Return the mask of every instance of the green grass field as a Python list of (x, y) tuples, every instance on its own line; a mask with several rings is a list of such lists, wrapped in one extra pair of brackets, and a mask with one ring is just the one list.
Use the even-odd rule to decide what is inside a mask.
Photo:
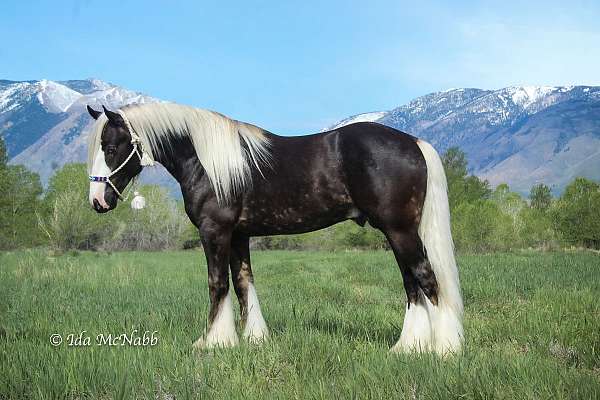
[[(242, 345), (238, 348), (195, 353), (191, 346), (205, 328), (208, 306), (205, 259), (200, 251), (149, 253), (74, 253), (57, 256), (38, 250), (0, 254), (0, 399), (106, 398), (138, 398), (163, 399), (209, 398), (240, 399), (304, 398), (513, 399), (600, 398), (600, 256), (590, 253), (574, 253), (462, 256), (459, 260), (466, 312), (465, 319), (466, 345), (463, 353), (445, 360), (431, 355), (396, 356), (387, 352), (400, 336), (405, 300), (400, 275), (390, 252), (253, 252), (253, 260), (257, 291), (273, 338), (261, 347)], [(132, 329), (157, 331), (158, 343), (154, 346), (96, 346), (95, 335), (131, 333)], [(85, 331), (92, 338), (90, 346), (50, 345), (50, 335), (57, 333), (65, 337)]]

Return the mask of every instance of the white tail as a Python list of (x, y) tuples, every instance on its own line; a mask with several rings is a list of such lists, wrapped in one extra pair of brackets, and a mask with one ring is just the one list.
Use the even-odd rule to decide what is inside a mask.
[(447, 192), (447, 182), (442, 162), (437, 152), (429, 143), (420, 140), (416, 141), (425, 159), (427, 167), (427, 189), (422, 216), (418, 232), (426, 250), (428, 259), (435, 274), (439, 289), (437, 306), (432, 305), (427, 307), (431, 323), (431, 345), (438, 353), (443, 354), (460, 350), (463, 338), (462, 318), (463, 314), (463, 305), (461, 296), (458, 271), (454, 255), (454, 247), (451, 234), (449, 206)]

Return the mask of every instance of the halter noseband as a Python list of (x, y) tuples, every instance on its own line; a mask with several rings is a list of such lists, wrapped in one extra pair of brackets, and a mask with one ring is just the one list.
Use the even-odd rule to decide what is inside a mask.
[[(119, 110), (119, 114), (121, 115), (132, 138), (131, 143), (133, 146), (132, 150), (124, 161), (114, 170), (107, 176), (97, 176), (89, 175), (89, 180), (92, 182), (104, 182), (109, 184), (115, 192), (120, 200), (124, 201), (128, 198), (129, 192), (126, 198), (123, 198), (122, 194), (116, 187), (110, 179), (113, 176), (121, 170), (127, 164), (134, 154), (137, 155), (142, 166), (153, 166), (154, 162), (150, 157), (143, 149), (140, 138), (134, 131), (129, 121), (123, 112)], [(137, 176), (131, 179), (134, 181)]]

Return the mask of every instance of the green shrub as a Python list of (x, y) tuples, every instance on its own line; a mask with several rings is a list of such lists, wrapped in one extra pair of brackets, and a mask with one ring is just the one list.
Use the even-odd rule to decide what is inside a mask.
[(189, 221), (187, 216), (181, 212), (176, 203), (169, 195), (166, 189), (156, 186), (147, 185), (137, 189), (146, 199), (146, 207), (140, 210), (132, 210), (128, 202), (121, 203), (119, 207), (124, 208), (128, 211), (122, 213), (122, 218), (111, 218), (111, 227), (114, 231), (111, 239), (101, 241), (101, 248), (108, 250), (156, 250), (182, 248), (182, 236)]
[(507, 250), (517, 247), (518, 245), (515, 240), (515, 233), (513, 221), (511, 217), (501, 212), (499, 206), (490, 200), (479, 200), (471, 203), (465, 203), (458, 205), (452, 219), (452, 228), (455, 245), (458, 250), (476, 252), (483, 252)]
[(519, 238), (523, 247), (525, 247), (548, 250), (549, 249), (557, 248), (559, 243), (556, 232), (553, 227), (551, 218), (548, 213), (539, 208), (527, 208), (522, 209), (518, 216), (520, 221), (519, 228)]
[(113, 239), (113, 233), (109, 223), (116, 218), (102, 218), (93, 211), (89, 205), (87, 197), (83, 197), (81, 192), (74, 190), (66, 190), (68, 191), (53, 194), (46, 216), (39, 216), (39, 225), (41, 229), (47, 236), (50, 246), (56, 250), (66, 251), (70, 249), (87, 250), (97, 249), (102, 241)]
[(554, 227), (566, 243), (572, 245), (598, 249), (600, 245), (600, 185), (594, 182), (584, 178), (576, 178), (572, 183), (567, 186), (563, 194), (557, 202), (550, 212), (554, 222)]

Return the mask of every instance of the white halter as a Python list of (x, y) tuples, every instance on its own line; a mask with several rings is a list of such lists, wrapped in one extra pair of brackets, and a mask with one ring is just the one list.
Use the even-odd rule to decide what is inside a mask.
[[(135, 150), (136, 144), (139, 145), (141, 152), (140, 162), (142, 166), (154, 166), (154, 161), (147, 152), (143, 148), (140, 137), (137, 134), (133, 129), (130, 122), (123, 111), (119, 110), (117, 111), (121, 116), (132, 138), (131, 143), (133, 144)], [(137, 156), (140, 156), (139, 152)]]
[[(107, 182), (113, 189), (120, 200), (127, 200), (129, 194), (124, 199), (121, 193), (112, 182), (110, 178), (120, 171), (127, 164), (134, 154), (138, 156), (142, 167), (149, 166), (154, 166), (154, 162), (147, 152), (143, 148), (140, 138), (133, 129), (128, 119), (123, 111), (120, 110), (116, 111), (120, 114), (131, 137), (131, 144), (133, 145), (133, 149), (124, 161), (114, 170), (107, 176), (95, 176), (89, 175), (89, 180), (93, 182)], [(134, 182), (137, 176), (132, 179)]]

